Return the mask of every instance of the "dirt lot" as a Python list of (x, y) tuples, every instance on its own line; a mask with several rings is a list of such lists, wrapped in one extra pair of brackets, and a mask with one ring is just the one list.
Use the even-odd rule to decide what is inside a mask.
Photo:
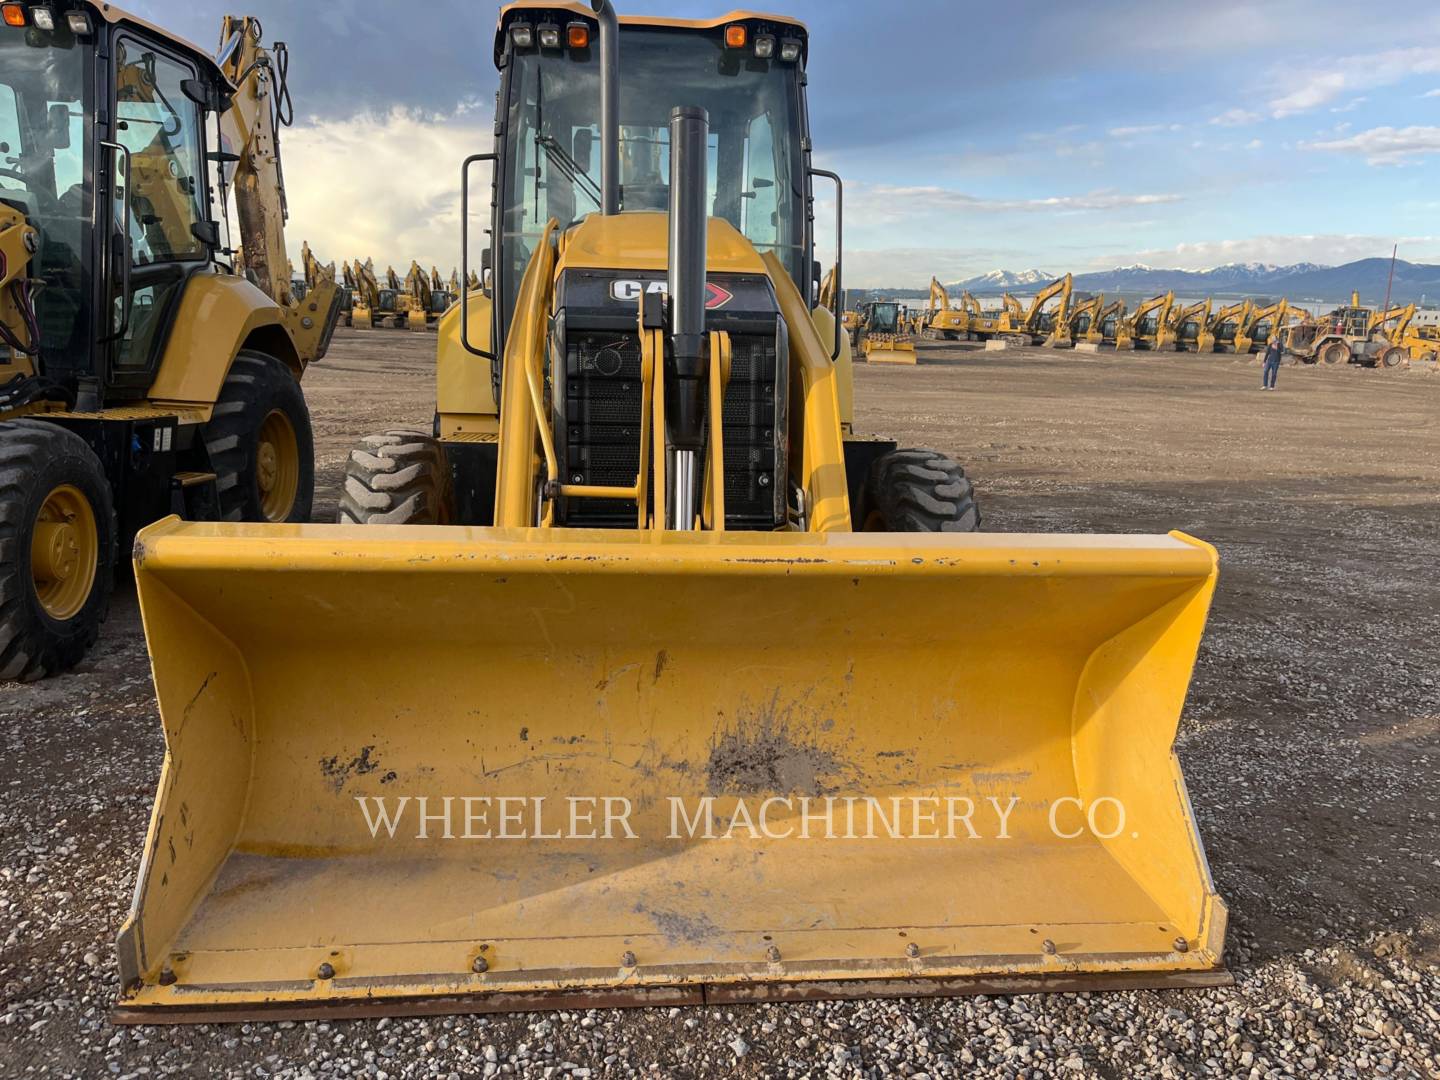
[[(652, 1068), (669, 1075), (1440, 1075), (1440, 560), (1440, 374), (1285, 367), (1277, 393), (1260, 392), (1258, 366), (1228, 358), (1080, 355), (922, 343), (920, 367), (858, 370), (858, 427), (949, 452), (972, 470), (989, 531), (1187, 531), (1219, 545), (1223, 577), (1182, 726), (1180, 752), (1218, 886), (1231, 907), (1232, 990), (544, 1015), (414, 1021), (116, 1030), (105, 1019), (117, 985), (111, 942), (127, 905), (162, 751), (132, 590), (122, 585), (101, 645), (81, 671), (34, 686), (0, 685), (0, 1074), (21, 1076), (171, 1073), (250, 1075), (623, 1075)], [(429, 425), (433, 337), (341, 331), (332, 355), (306, 379), (317, 435), (317, 520), (332, 520), (345, 452), (356, 435), (398, 423)]]

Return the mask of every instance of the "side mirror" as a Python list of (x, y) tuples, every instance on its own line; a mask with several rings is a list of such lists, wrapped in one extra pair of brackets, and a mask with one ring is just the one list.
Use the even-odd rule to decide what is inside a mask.
[(211, 248), (218, 248), (220, 241), (220, 232), (219, 225), (213, 221), (199, 221), (192, 224), (190, 230), (193, 236), (202, 243)]
[(593, 144), (594, 140), (592, 131), (587, 128), (581, 128), (574, 133), (572, 147), (572, 157), (580, 172), (588, 174), (591, 169), (593, 157)]
[(71, 145), (70, 126), (70, 107), (64, 103), (54, 103), (49, 106), (47, 114), (48, 138), (49, 147), (53, 150), (61, 150), (68, 149)]
[(482, 251), (481, 262), (481, 286), (485, 297), (493, 299), (493, 280), (492, 249), (488, 247)]

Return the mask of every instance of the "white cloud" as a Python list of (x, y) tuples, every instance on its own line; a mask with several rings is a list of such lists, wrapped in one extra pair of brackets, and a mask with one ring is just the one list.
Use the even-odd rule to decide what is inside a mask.
[(1181, 130), (1181, 125), (1174, 123), (1170, 124), (1156, 123), (1143, 125), (1115, 127), (1108, 129), (1108, 133), (1111, 137), (1119, 139), (1126, 139), (1144, 135), (1153, 134), (1169, 131), (1174, 132)]
[(1307, 149), (1363, 155), (1370, 165), (1401, 165), (1413, 163), (1418, 158), (1432, 154), (1440, 154), (1440, 126), (1411, 126), (1399, 129), (1387, 126), (1370, 129), (1345, 138), (1315, 142), (1304, 144)]
[(1342, 106), (1336, 106), (1329, 109), (1333, 113), (1345, 113), (1353, 111), (1370, 99), (1363, 95), (1353, 99)]
[(1244, 126), (1256, 123), (1263, 119), (1263, 116), (1259, 113), (1239, 108), (1233, 108), (1210, 119), (1209, 124), (1214, 125), (1228, 127)]
[(1261, 139), (1255, 138), (1245, 145), (1246, 150), (1260, 150), (1264, 145)]
[(1040, 212), (1052, 211), (1071, 212), (1107, 211), (1132, 207), (1179, 202), (1183, 197), (1177, 194), (1161, 193), (1124, 194), (1108, 190), (1099, 190), (1079, 195), (1064, 195), (1027, 199), (992, 199), (936, 186), (871, 185), (862, 189), (859, 197), (868, 203), (873, 202), (914, 213), (966, 210)]
[(1433, 89), (1421, 95), (1422, 98), (1440, 98), (1440, 88)]
[[(306, 239), (323, 263), (373, 257), (379, 270), (392, 263), (402, 275), (412, 259), (428, 269), (433, 264), (446, 273), (460, 261), (460, 166), (465, 156), (492, 148), (492, 123), (477, 108), (463, 104), (447, 117), (420, 114), (398, 109), (380, 117), (361, 115), (347, 120), (303, 121), (285, 132), (283, 148), (290, 217), (286, 237), (297, 265), (300, 242)], [(472, 239), (478, 242), (487, 223), (489, 170), (482, 164), (471, 170), (476, 192), (484, 185), (486, 194), (472, 198)]]
[(1099, 269), (1136, 262), (1168, 268), (1199, 270), (1234, 262), (1257, 262), (1287, 265), (1302, 262), (1311, 262), (1323, 265), (1338, 265), (1364, 258), (1389, 257), (1392, 246), (1398, 241), (1402, 258), (1419, 262), (1433, 262), (1440, 258), (1440, 236), (1415, 236), (1403, 237), (1344, 234), (1316, 234), (1312, 235), (1262, 235), (1239, 239), (1182, 243), (1170, 248), (1139, 251), (1119, 256), (1106, 256), (1091, 260), (1091, 265)]
[(1277, 95), (1268, 102), (1271, 114), (1278, 119), (1326, 105), (1345, 94), (1372, 88), (1392, 85), (1412, 76), (1440, 73), (1440, 46), (1424, 45), (1326, 60), (1323, 64), (1308, 66), (1288, 62), (1276, 71)]

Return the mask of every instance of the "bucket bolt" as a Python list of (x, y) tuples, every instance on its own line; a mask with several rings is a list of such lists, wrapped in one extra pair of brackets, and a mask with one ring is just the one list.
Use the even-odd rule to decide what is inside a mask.
[(321, 980), (327, 981), (333, 979), (336, 973), (333, 965), (328, 962), (323, 962), (317, 969), (317, 977)]
[(625, 968), (634, 968), (637, 964), (637, 960), (636, 956), (633, 952), (628, 950), (623, 953), (621, 960), (621, 966)]
[(1183, 937), (1178, 937), (1173, 941), (1173, 946), (1176, 952), (1184, 953), (1189, 951), (1189, 944), (1187, 939)]
[(171, 965), (167, 964), (162, 967), (159, 978), (160, 985), (165, 986), (169, 986), (175, 984), (177, 980), (176, 974)]
[(471, 967), (472, 971), (477, 974), (482, 974), (488, 971), (489, 966), (487, 960), (482, 956), (477, 956), (472, 962)]
[(777, 964), (781, 962), (781, 954), (777, 946), (772, 944), (766, 951), (766, 958), (769, 963), (773, 964)]
[(1055, 943), (1051, 939), (1045, 938), (1041, 944), (1042, 952), (1048, 955), (1055, 955), (1057, 951)]
[(917, 943), (912, 942), (907, 945), (905, 950), (907, 957), (914, 959), (920, 957), (920, 948)]

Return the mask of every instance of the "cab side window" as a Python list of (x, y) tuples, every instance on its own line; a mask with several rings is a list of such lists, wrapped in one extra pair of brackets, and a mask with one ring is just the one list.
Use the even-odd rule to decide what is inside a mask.
[(202, 155), (201, 116), (198, 106), (183, 93), (181, 82), (196, 76), (193, 68), (158, 52), (135, 38), (122, 38), (117, 49), (117, 140), (131, 153), (131, 218), (128, 223), (135, 266), (160, 262), (205, 258), (205, 246), (192, 232), (192, 226), (204, 219), (205, 177)]

